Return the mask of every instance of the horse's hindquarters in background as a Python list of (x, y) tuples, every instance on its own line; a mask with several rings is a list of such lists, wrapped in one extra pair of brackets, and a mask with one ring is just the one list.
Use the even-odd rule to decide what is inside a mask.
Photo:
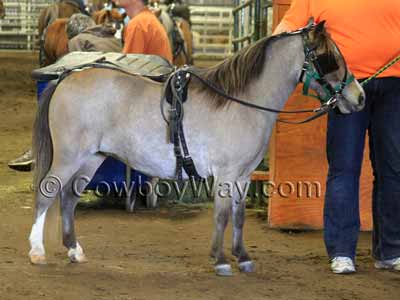
[(43, 57), (43, 61), (41, 62), (41, 66), (46, 66), (55, 63), (57, 59), (68, 53), (68, 39), (66, 31), (66, 27), (68, 19), (64, 18), (62, 19), (58, 19), (47, 27), (46, 31), (43, 48), (44, 55)]

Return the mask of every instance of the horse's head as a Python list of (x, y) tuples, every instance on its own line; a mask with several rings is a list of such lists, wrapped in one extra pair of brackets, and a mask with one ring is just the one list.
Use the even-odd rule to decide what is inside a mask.
[(304, 84), (304, 91), (307, 93), (308, 88), (315, 90), (322, 101), (331, 103), (334, 102), (342, 113), (349, 113), (362, 110), (365, 104), (365, 94), (361, 86), (347, 67), (346, 63), (339, 49), (326, 31), (324, 21), (316, 25), (309, 25), (302, 31), (305, 54), (305, 61), (302, 74), (301, 79)]

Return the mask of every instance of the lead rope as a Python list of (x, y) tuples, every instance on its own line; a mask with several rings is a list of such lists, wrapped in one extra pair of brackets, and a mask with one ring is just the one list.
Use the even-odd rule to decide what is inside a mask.
[(362, 87), (363, 87), (369, 83), (369, 82), (377, 77), (381, 74), (386, 70), (395, 64), (400, 61), (400, 55), (397, 56), (397, 57), (392, 60), (380, 69), (373, 75), (367, 79), (360, 83)]

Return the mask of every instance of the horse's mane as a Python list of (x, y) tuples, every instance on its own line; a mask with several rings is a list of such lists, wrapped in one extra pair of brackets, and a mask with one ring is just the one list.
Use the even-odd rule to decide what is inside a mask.
[[(208, 69), (202, 69), (198, 70), (198, 73), (201, 77), (210, 82), (216, 87), (228, 94), (233, 96), (245, 91), (246, 88), (251, 81), (259, 78), (264, 68), (266, 57), (266, 49), (272, 42), (283, 37), (292, 36), (294, 33), (284, 33), (264, 38), (251, 45), (247, 46), (230, 58), (228, 58), (215, 66)], [(206, 99), (212, 102), (215, 107), (218, 108), (224, 107), (230, 101), (225, 98), (217, 94), (210, 89), (204, 86), (201, 82), (194, 80), (193, 85), (195, 89), (207, 92), (210, 96)], [(318, 44), (328, 48), (327, 41), (327, 35), (326, 30), (315, 40)]]
[[(231, 57), (226, 59), (220, 63), (208, 69), (199, 69), (198, 72), (201, 77), (229, 95), (235, 95), (244, 91), (246, 87), (252, 80), (256, 79), (260, 76), (264, 66), (266, 57), (266, 49), (270, 43), (280, 37), (280, 35), (262, 39), (242, 49), (237, 53)], [(207, 92), (210, 97), (206, 97), (218, 108), (221, 108), (227, 104), (229, 100), (220, 96), (196, 80), (194, 82), (195, 89), (201, 90)]]

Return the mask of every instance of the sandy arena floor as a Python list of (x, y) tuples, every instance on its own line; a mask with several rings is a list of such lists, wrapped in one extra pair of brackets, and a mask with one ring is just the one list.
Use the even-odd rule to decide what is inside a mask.
[[(289, 233), (268, 229), (265, 220), (252, 210), (248, 212), (245, 236), (249, 250), (257, 265), (257, 273), (249, 275), (239, 274), (236, 268), (234, 277), (220, 278), (214, 275), (211, 261), (208, 257), (212, 227), (212, 210), (203, 206), (163, 208), (153, 211), (140, 211), (135, 214), (127, 214), (123, 209), (79, 209), (77, 213), (77, 234), (89, 260), (88, 264), (78, 265), (68, 263), (65, 250), (58, 244), (49, 250), (49, 264), (41, 267), (30, 265), (27, 258), (28, 246), (27, 239), (32, 221), (33, 198), (30, 190), (31, 174), (12, 171), (7, 166), (7, 162), (25, 150), (30, 144), (31, 129), (36, 107), (35, 88), (29, 74), (35, 66), (36, 54), (0, 52), (0, 142), (1, 148), (0, 171), (0, 300), (11, 299), (52, 299), (112, 300), (177, 299), (205, 300), (218, 299), (222, 300), (245, 299), (302, 299), (306, 300), (337, 299), (349, 300), (364, 299), (399, 299), (400, 289), (400, 273), (374, 270), (370, 253), (370, 233), (361, 234), (357, 259), (358, 273), (353, 276), (339, 276), (330, 274), (321, 232)], [(226, 243), (227, 253), (230, 247), (230, 234), (229, 230)]]

